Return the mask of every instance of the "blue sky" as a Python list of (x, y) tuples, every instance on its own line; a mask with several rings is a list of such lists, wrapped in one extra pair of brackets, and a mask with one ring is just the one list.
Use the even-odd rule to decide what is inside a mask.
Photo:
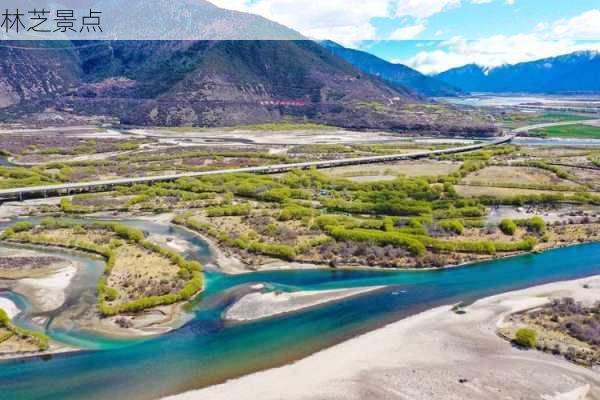
[(329, 39), (350, 47), (366, 50), (390, 61), (404, 63), (425, 73), (434, 73), (471, 62), (491, 67), (507, 63), (514, 63), (587, 49), (600, 50), (600, 0), (336, 0), (209, 0), (221, 7), (259, 14), (297, 30), (309, 37), (317, 39)]

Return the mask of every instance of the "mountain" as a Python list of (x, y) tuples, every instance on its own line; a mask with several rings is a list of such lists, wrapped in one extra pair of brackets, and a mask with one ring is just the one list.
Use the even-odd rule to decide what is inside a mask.
[(21, 43), (7, 42), (0, 49), (0, 96), (8, 114), (51, 107), (92, 115), (105, 115), (117, 117), (124, 123), (146, 125), (230, 125), (271, 121), (286, 117), (316, 118), (323, 109), (338, 109), (338, 114), (351, 113), (354, 103), (365, 102), (419, 101), (410, 90), (392, 86), (355, 68), (341, 59), (333, 56), (315, 42), (307, 41), (189, 41), (35, 42), (30, 48)]
[(384, 60), (369, 53), (362, 51), (346, 48), (332, 41), (324, 41), (320, 43), (334, 54), (344, 59), (356, 67), (363, 71), (376, 76), (393, 83), (413, 90), (418, 94), (429, 97), (434, 96), (455, 96), (463, 93), (460, 90), (452, 86), (437, 79), (429, 77), (413, 69), (401, 64), (392, 63)]
[(438, 74), (436, 78), (468, 92), (509, 92), (542, 93), (583, 93), (600, 92), (600, 53), (593, 51), (582, 51), (565, 55), (511, 65), (505, 65), (494, 68), (487, 68), (472, 64), (457, 68)]
[[(363, 72), (315, 42), (308, 40), (236, 40), (80, 41), (3, 41), (0, 47), (0, 122), (15, 122), (41, 125), (51, 123), (82, 123), (86, 118), (93, 121), (108, 120), (127, 125), (154, 126), (230, 126), (282, 121), (313, 122), (355, 129), (381, 129), (433, 134), (495, 135), (498, 131), (491, 121), (480, 115), (461, 113), (449, 106), (424, 104), (424, 99), (410, 89)], [(175, 10), (174, 19), (182, 18), (173, 4), (186, 4), (186, 13), (208, 10), (203, 21), (216, 36), (230, 37), (234, 27), (274, 30), (281, 29), (281, 34), (289, 33), (286, 28), (262, 18), (222, 10), (199, 0), (155, 0), (165, 6), (165, 11)], [(143, 6), (142, 0), (131, 0), (126, 8), (135, 10)]]

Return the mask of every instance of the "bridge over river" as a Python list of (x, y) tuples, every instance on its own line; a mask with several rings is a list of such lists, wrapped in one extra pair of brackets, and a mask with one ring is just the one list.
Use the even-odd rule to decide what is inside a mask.
[(292, 170), (316, 168), (320, 169), (344, 166), (388, 162), (424, 158), (438, 155), (459, 153), (473, 151), (510, 142), (515, 137), (511, 135), (484, 142), (471, 145), (438, 150), (426, 151), (398, 154), (352, 158), (296, 163), (281, 164), (264, 166), (196, 172), (140, 177), (125, 178), (84, 182), (67, 183), (52, 185), (25, 187), (0, 190), (0, 203), (6, 201), (21, 201), (25, 199), (43, 198), (50, 196), (61, 196), (79, 193), (107, 191), (117, 186), (124, 186), (138, 184), (151, 184), (159, 182), (173, 181), (182, 178), (241, 173), (271, 174), (287, 172)]

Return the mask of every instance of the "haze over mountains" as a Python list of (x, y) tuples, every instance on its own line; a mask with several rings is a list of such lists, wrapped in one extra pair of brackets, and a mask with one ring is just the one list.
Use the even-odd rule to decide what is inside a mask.
[(565, 55), (511, 65), (506, 65), (490, 69), (473, 64), (458, 67), (436, 75), (435, 78), (457, 87), (467, 92), (486, 92), (507, 93), (511, 92), (534, 93), (587, 93), (600, 92), (600, 53), (595, 51), (582, 51)]
[(367, 52), (346, 48), (332, 41), (324, 41), (320, 43), (334, 54), (344, 59), (356, 67), (367, 73), (377, 76), (385, 80), (411, 89), (423, 96), (452, 96), (463, 94), (461, 90), (437, 79), (430, 77), (419, 72), (402, 64), (392, 63), (382, 59)]

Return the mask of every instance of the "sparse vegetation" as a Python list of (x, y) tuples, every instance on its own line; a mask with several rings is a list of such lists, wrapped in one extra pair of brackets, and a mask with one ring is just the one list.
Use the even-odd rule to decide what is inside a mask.
[(147, 308), (171, 304), (188, 299), (200, 291), (203, 285), (200, 263), (184, 259), (179, 253), (162, 247), (145, 239), (143, 232), (121, 224), (109, 222), (99, 222), (83, 226), (66, 221), (47, 218), (39, 226), (27, 225), (16, 230), (14, 225), (3, 239), (15, 242), (57, 246), (75, 249), (99, 255), (106, 260), (105, 273), (98, 283), (98, 309), (102, 315), (107, 316), (140, 311)]
[(46, 351), (49, 347), (49, 339), (45, 334), (27, 329), (21, 328), (13, 324), (4, 310), (0, 308), (0, 346), (5, 341), (13, 337), (16, 337), (20, 340), (32, 343), (37, 347), (39, 351)]
[(590, 306), (576, 301), (572, 298), (560, 298), (552, 300), (550, 304), (530, 311), (515, 314), (510, 317), (510, 321), (519, 326), (527, 326), (515, 331), (515, 342), (523, 346), (537, 349), (557, 355), (561, 354), (570, 361), (590, 367), (600, 365), (600, 301)]

